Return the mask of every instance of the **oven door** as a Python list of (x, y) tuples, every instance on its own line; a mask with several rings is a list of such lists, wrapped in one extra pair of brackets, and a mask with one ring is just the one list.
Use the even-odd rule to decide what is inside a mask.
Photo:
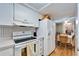
[(15, 45), (15, 56), (22, 56), (22, 52), (24, 48), (25, 50), (27, 48), (27, 44), (25, 43), (23, 44), (21, 44)]
[(32, 51), (34, 50), (30, 49), (33, 47), (29, 46), (32, 44), (28, 43), (24, 43), (26, 44), (22, 44), (15, 46), (15, 56), (31, 56), (32, 55)]
[(38, 41), (30, 41), (29, 43), (23, 44), (16, 46), (15, 47), (15, 56), (35, 56), (39, 55), (38, 45)]

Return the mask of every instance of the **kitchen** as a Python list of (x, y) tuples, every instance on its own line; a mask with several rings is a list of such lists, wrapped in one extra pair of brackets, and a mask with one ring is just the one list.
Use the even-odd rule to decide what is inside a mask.
[[(56, 30), (57, 32), (56, 23), (58, 23), (65, 22), (68, 18), (71, 22), (72, 21), (78, 24), (76, 20), (78, 18), (79, 18), (78, 16), (77, 18), (77, 5), (79, 8), (79, 5), (75, 3), (70, 3), (72, 4), (66, 3), (59, 3), (61, 4), (53, 3), (3, 3), (1, 4), (0, 5), (0, 56), (46, 56), (50, 55), (55, 51), (56, 47)], [(74, 53), (76, 53), (73, 55), (77, 55), (77, 49), (78, 49), (76, 45), (78, 44), (75, 44)], [(60, 33), (61, 31), (63, 29), (60, 29)], [(74, 32), (75, 36), (77, 36), (76, 33), (75, 34)], [(74, 30), (76, 29), (73, 30), (75, 31), (78, 29)], [(73, 41), (75, 42), (78, 40)], [(77, 24), (73, 25), (76, 26), (76, 25)], [(62, 31), (65, 32), (65, 30)]]

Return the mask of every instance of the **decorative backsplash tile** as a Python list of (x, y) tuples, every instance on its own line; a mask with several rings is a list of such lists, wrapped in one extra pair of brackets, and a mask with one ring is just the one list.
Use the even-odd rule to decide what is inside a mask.
[(13, 37), (13, 32), (23, 31), (27, 31), (34, 32), (34, 28), (31, 28), (27, 27), (29, 28), (25, 27), (17, 27), (5, 26), (0, 26), (0, 40), (5, 39), (12, 39)]

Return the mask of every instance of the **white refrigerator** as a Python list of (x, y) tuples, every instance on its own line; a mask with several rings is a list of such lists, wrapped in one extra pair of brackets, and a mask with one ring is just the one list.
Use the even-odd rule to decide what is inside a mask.
[[(44, 43), (43, 41), (44, 48), (43, 46), (44, 50), (44, 54), (45, 56), (49, 55), (53, 50), (54, 52), (55, 46), (55, 22), (54, 24), (51, 20), (47, 20), (45, 19), (41, 21), (40, 20), (40, 25), (37, 32), (37, 36), (39, 37), (43, 37), (44, 39)], [(39, 49), (41, 47), (40, 45)]]

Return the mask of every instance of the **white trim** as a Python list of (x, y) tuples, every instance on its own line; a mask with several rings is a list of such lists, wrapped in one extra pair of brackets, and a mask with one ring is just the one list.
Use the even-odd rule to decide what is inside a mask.
[(77, 17), (66, 17), (59, 19), (55, 20), (51, 20), (54, 21), (52, 22), (59, 23), (63, 22), (68, 19), (70, 20), (74, 19), (73, 20)]
[(46, 5), (41, 8), (39, 9), (41, 10), (38, 10), (26, 3), (27, 4), (22, 4), (26, 6), (39, 13), (41, 11), (50, 5), (51, 5), (51, 3), (47, 3)]
[(36, 9), (28, 4), (26, 3), (27, 4), (22, 4), (28, 7), (37, 12), (38, 12), (37, 9)]
[(43, 10), (50, 5), (52, 4), (50, 3), (49, 3), (43, 7), (39, 10), (39, 12)]

